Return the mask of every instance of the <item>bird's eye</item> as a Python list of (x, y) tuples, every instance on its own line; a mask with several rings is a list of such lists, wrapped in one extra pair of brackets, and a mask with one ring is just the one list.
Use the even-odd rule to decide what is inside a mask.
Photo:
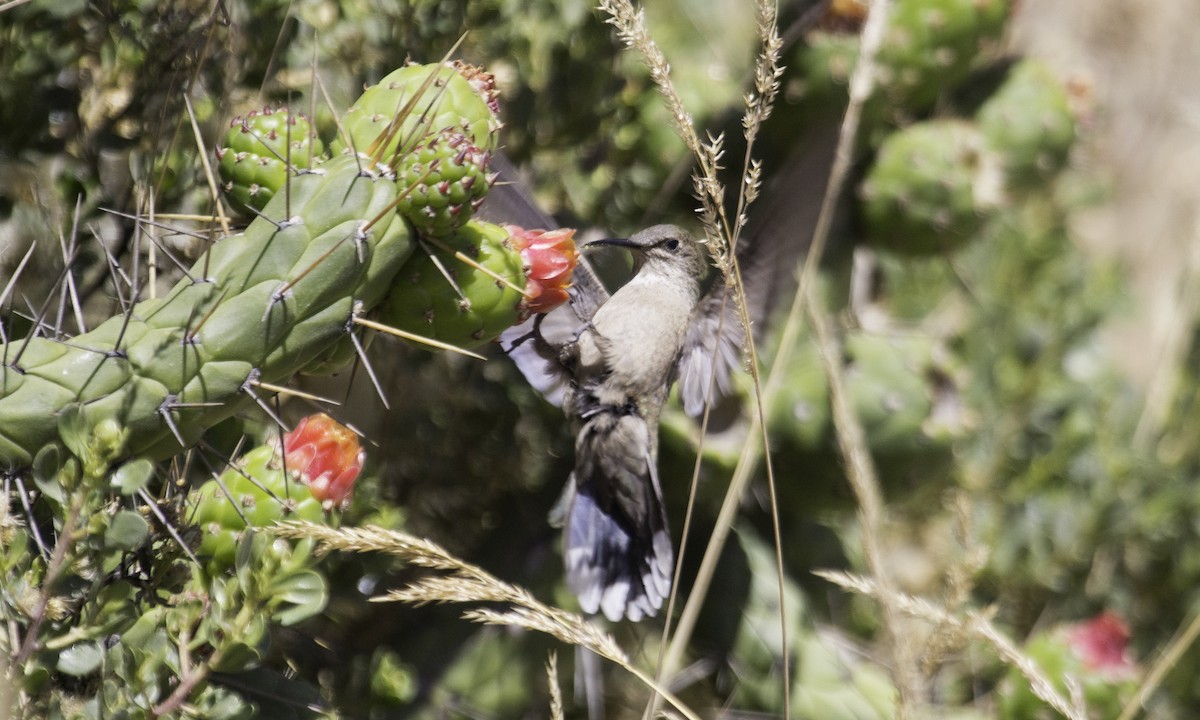
[(674, 251), (678, 249), (679, 245), (679, 239), (669, 239), (665, 244), (666, 248), (670, 251)]

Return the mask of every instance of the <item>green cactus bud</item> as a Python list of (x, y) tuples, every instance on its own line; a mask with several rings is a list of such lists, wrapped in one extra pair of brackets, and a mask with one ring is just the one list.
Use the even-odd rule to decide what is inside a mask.
[[(416, 252), (398, 274), (396, 286), (382, 308), (381, 321), (406, 331), (466, 348), (474, 347), (491, 340), (518, 319), (523, 292), (513, 288), (524, 288), (525, 280), (520, 256), (509, 241), (509, 231), (498, 225), (472, 220), (443, 243), (426, 247), (427, 252)], [(491, 272), (485, 272), (455, 257), (458, 251)], [(507, 280), (512, 286), (497, 279), (494, 275)]]
[(397, 208), (413, 225), (418, 231), (435, 236), (447, 235), (466, 223), (487, 194), (492, 179), (487, 172), (490, 164), (490, 153), (471, 144), (470, 139), (458, 130), (445, 130), (402, 158), (397, 169), (397, 182), (403, 192)]
[(1001, 158), (1008, 184), (1012, 187), (1039, 187), (1064, 166), (1075, 138), (1075, 119), (1070, 106), (1070, 98), (1064, 85), (1041, 63), (1027, 59), (1016, 65), (1003, 85), (978, 111), (977, 120), (985, 141)]
[(876, 246), (904, 254), (919, 255), (946, 252), (956, 249), (979, 230), (989, 212), (999, 205), (1001, 198), (1001, 177), (996, 157), (985, 148), (979, 129), (970, 123), (952, 120), (936, 120), (917, 124), (891, 134), (883, 144), (861, 188), (867, 240)]
[(238, 540), (245, 527), (266, 527), (279, 520), (296, 519), (321, 521), (324, 516), (323, 504), (314, 497), (310, 489), (295, 477), (285, 475), (280, 456), (274, 448), (264, 445), (251, 450), (238, 461), (237, 466), (226, 469), (219, 477), (208, 481), (194, 493), (192, 522), (201, 529), (200, 553), (211, 559), (214, 567), (224, 568), (232, 565)]
[(411, 65), (395, 70), (375, 85), (367, 88), (341, 120), (344, 131), (331, 145), (335, 154), (352, 150), (379, 158), (386, 163), (447, 129), (457, 130), (467, 136), (473, 145), (491, 152), (496, 146), (495, 135), (500, 126), (493, 82), (490, 75), (468, 65), (448, 63), (444, 64)]
[(234, 209), (243, 215), (253, 215), (252, 211), (262, 211), (273, 196), (283, 188), (289, 176), (310, 168), (322, 159), (325, 151), (324, 145), (306, 116), (283, 108), (273, 109), (269, 107), (233, 119), (221, 146), (217, 147), (218, 170), (224, 195)]

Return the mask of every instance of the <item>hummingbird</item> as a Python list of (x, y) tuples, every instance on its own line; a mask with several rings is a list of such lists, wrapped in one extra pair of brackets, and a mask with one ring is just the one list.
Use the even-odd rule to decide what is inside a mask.
[[(723, 275), (710, 280), (705, 246), (684, 229), (673, 225), (655, 225), (624, 239), (603, 239), (586, 244), (584, 248), (623, 247), (634, 256), (632, 278), (610, 295), (585, 257), (576, 268), (568, 303), (503, 332), (499, 343), (533, 387), (550, 402), (563, 408), (575, 434), (575, 466), (550, 517), (551, 523), (563, 528), (566, 581), (585, 613), (602, 612), (608, 619), (637, 621), (654, 616), (670, 593), (675, 558), (657, 465), (659, 418), (673, 385), (678, 384), (683, 408), (693, 418), (701, 415), (706, 405), (732, 394), (733, 374), (742, 367), (745, 332)], [(556, 228), (554, 220), (539, 210), (507, 158), (498, 153), (492, 166), (501, 179), (485, 202), (481, 214), (486, 219), (532, 227)], [(736, 249), (742, 269), (763, 277), (780, 265), (777, 246), (756, 243)], [(749, 295), (752, 317), (763, 317), (776, 287), (764, 279)]]
[(700, 299), (700, 287), (707, 268), (702, 248), (685, 230), (671, 225), (656, 225), (625, 239), (596, 240), (586, 247), (605, 245), (625, 247), (634, 254), (634, 276), (602, 304), (574, 340), (560, 348), (561, 364), (570, 376), (563, 406), (575, 432), (575, 468), (568, 481), (564, 518), (564, 554), (567, 583), (587, 613), (602, 611), (611, 621), (626, 617), (633, 621), (654, 615), (670, 592), (674, 556), (657, 468), (658, 420), (676, 376), (687, 333)]
[[(551, 521), (563, 526), (566, 581), (586, 613), (602, 612), (608, 619), (637, 621), (655, 615), (670, 592), (675, 559), (657, 466), (659, 419), (673, 384), (679, 379), (685, 408), (692, 416), (702, 412), (716, 359), (716, 388), (727, 393), (733, 369), (741, 365), (740, 328), (731, 303), (723, 302), (723, 283), (718, 281), (707, 294), (700, 293), (708, 271), (705, 249), (684, 229), (671, 225), (655, 225), (624, 239), (601, 239), (584, 247), (618, 246), (632, 253), (634, 271), (630, 280), (610, 296), (587, 266), (576, 280), (569, 311), (531, 319), (532, 327), (519, 326), (501, 337), (501, 342), (535, 387), (562, 406), (575, 434), (575, 466)], [(715, 324), (724, 324), (724, 343), (713, 330)], [(725, 323), (713, 315), (725, 305)], [(532, 340), (533, 352), (523, 351), (523, 343)], [(552, 332), (547, 325), (556, 319), (558, 327)]]

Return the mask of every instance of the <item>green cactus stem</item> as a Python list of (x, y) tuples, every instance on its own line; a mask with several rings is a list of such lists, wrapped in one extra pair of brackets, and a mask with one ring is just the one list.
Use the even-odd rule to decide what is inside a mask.
[(334, 159), (317, 172), (292, 178), (289, 219), (285, 219), (285, 197), (278, 194), (244, 232), (217, 241), (165, 297), (145, 301), (68, 342), (40, 336), (14, 341), (0, 347), (0, 468), (13, 469), (29, 465), (40, 449), (56, 442), (57, 413), (69, 403), (82, 403), (90, 425), (111, 418), (130, 432), (129, 454), (163, 459), (193, 442), (207, 428), (252, 403), (254, 382), (282, 383), (295, 374), (319, 368), (339, 341), (346, 342), (353, 315), (379, 304), (412, 249), (411, 228), (393, 211), (398, 189), (392, 177), (360, 168), (352, 157)]
[[(491, 340), (519, 319), (525, 281), (521, 256), (509, 240), (510, 233), (505, 227), (472, 220), (444, 242), (426, 246), (427, 252), (416, 252), (400, 271), (396, 286), (381, 310), (379, 319), (402, 330), (465, 348), (475, 347)], [(456, 257), (456, 252), (473, 263)]]

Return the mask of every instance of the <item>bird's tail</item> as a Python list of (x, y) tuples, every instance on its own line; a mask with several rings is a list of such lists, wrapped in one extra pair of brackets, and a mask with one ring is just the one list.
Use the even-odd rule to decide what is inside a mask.
[(600, 611), (612, 622), (625, 617), (634, 622), (655, 615), (670, 592), (674, 561), (672, 545), (656, 478), (645, 484), (643, 496), (634, 500), (595, 482), (577, 482), (573, 475), (574, 491), (568, 502), (564, 534), (564, 553), (568, 586), (577, 597), (583, 610), (589, 613)]

